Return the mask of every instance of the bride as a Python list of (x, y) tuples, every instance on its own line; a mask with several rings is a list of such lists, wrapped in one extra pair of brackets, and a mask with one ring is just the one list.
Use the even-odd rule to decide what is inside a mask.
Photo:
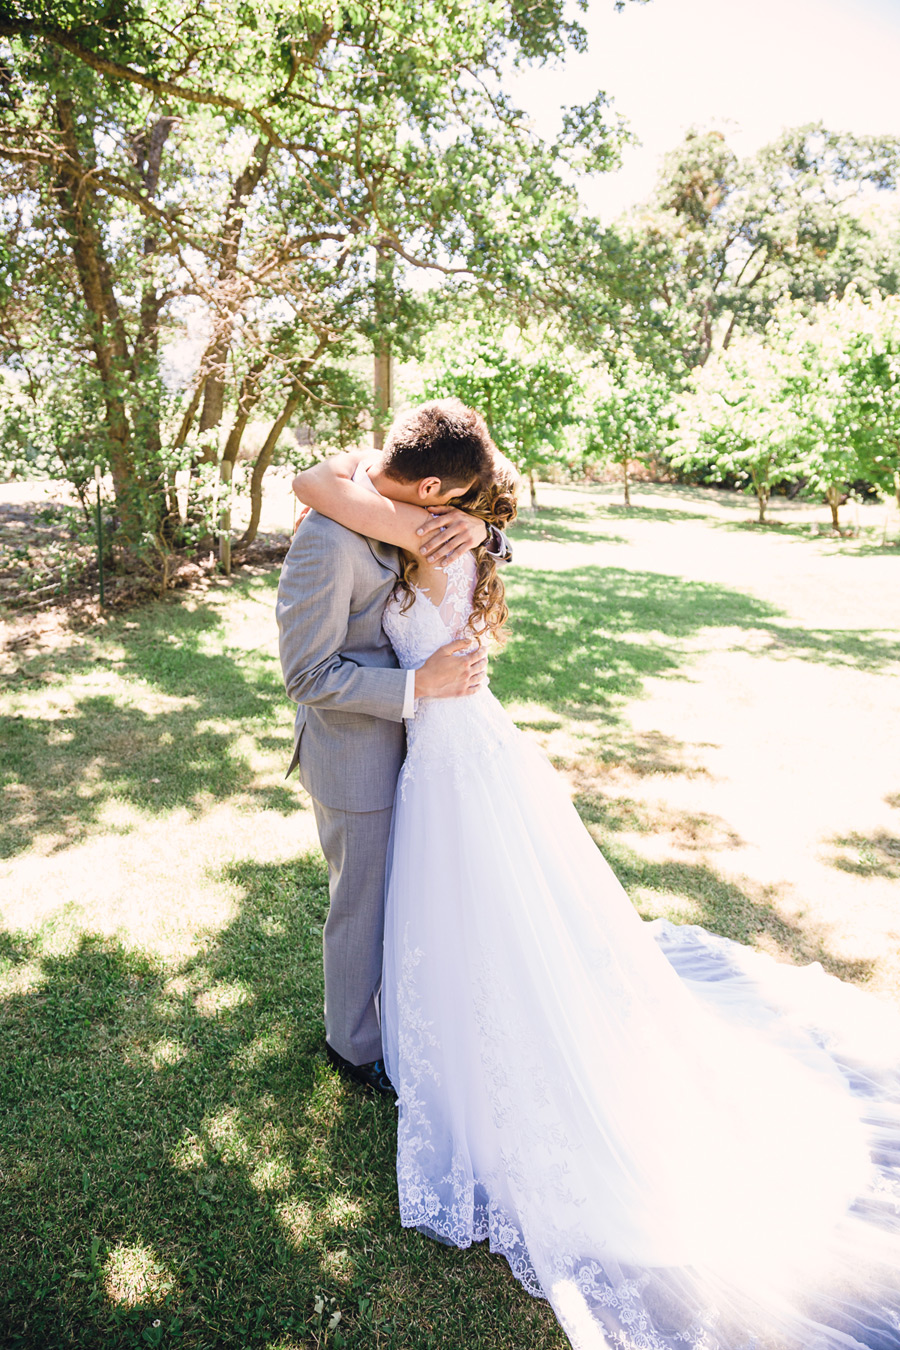
[[(396, 795), (386, 897), (382, 1021), (387, 1070), (399, 1096), (397, 1171), (401, 1223), (459, 1248), (486, 1239), (531, 1294), (546, 1297), (576, 1350), (823, 1350), (900, 1348), (900, 1024), (886, 1007), (814, 966), (794, 969), (699, 928), (642, 921), (584, 827), (551, 765), (484, 687), (469, 698), (422, 700), (408, 726), (408, 749)], [(344, 526), (403, 548), (401, 578), (385, 610), (383, 625), (403, 668), (414, 668), (451, 640), (501, 641), (506, 610), (494, 560), (481, 549), (454, 556), (452, 535), (418, 506), (378, 500), (351, 478), (366, 458), (345, 454), (295, 479), (297, 496)], [(514, 517), (516, 481), (499, 459), (494, 479), (467, 509), (501, 529)]]

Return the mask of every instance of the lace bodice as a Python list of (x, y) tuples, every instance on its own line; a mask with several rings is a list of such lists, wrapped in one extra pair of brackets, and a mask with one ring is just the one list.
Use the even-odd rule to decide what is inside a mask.
[[(404, 797), (410, 781), (417, 773), (453, 773), (457, 778), (463, 769), (463, 760), (474, 755), (490, 756), (492, 750), (519, 734), (486, 686), (474, 695), (458, 698), (418, 699), (415, 717), (407, 723), (408, 753), (400, 778), (400, 795)], [(416, 669), (441, 646), (466, 636), (476, 581), (476, 563), (471, 553), (466, 553), (446, 566), (446, 592), (438, 605), (417, 587), (414, 603), (403, 610), (404, 596), (392, 596), (385, 609), (383, 625), (403, 669)]]
[(476, 578), (476, 565), (472, 554), (467, 552), (449, 564), (445, 570), (447, 590), (438, 606), (420, 589), (416, 588), (416, 600), (407, 609), (403, 609), (404, 596), (392, 596), (385, 609), (383, 625), (403, 669), (418, 668), (438, 647), (463, 637), (471, 611)]

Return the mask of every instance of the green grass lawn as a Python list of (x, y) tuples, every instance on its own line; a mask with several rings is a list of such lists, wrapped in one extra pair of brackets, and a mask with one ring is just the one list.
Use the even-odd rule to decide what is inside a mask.
[[(3, 700), (0, 943), (0, 1343), (17, 1347), (322, 1346), (560, 1350), (567, 1344), (546, 1306), (523, 1293), (500, 1258), (442, 1247), (398, 1226), (393, 1168), (394, 1108), (336, 1080), (322, 1058), (320, 956), (328, 889), (307, 803), (283, 777), (291, 745), (292, 711), (283, 695), (272, 618), (277, 573), (261, 571), (195, 596), (177, 596), (10, 657)], [(882, 725), (888, 737), (900, 642), (877, 606), (896, 555), (856, 556), (808, 538), (720, 529), (732, 516), (700, 495), (647, 492), (628, 513), (603, 493), (546, 489), (549, 511), (519, 526), (516, 566), (508, 573), (514, 637), (493, 668), (493, 688), (566, 773), (581, 814), (642, 912), (695, 921), (793, 960), (819, 959), (838, 974), (896, 996), (898, 944), (886, 892), (899, 875), (900, 771), (891, 793), (891, 759), (879, 744), (841, 745), (827, 801), (808, 809), (768, 852), (764, 801), (791, 767), (816, 782), (814, 712), (783, 703), (796, 687), (827, 716), (849, 699), (849, 726)], [(774, 771), (761, 793), (737, 791), (755, 754)], [(743, 739), (729, 696), (760, 731)], [(856, 582), (867, 567), (877, 568), (877, 586)], [(796, 576), (796, 603), (785, 591), (784, 577)], [(831, 607), (816, 610), (823, 584)]]

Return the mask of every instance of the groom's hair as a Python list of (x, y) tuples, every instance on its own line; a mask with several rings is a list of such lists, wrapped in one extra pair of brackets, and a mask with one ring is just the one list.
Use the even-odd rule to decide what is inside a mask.
[(490, 481), (496, 450), (482, 415), (455, 397), (423, 404), (400, 415), (389, 431), (382, 454), (383, 472), (393, 480), (410, 483), (429, 477), (439, 477), (444, 494), (456, 487), (464, 490), (475, 478), (480, 485)]

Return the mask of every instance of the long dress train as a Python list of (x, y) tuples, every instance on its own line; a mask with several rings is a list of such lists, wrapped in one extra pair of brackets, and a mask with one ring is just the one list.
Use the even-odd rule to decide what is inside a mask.
[[(398, 1185), (402, 1223), (460, 1248), (486, 1238), (530, 1292), (547, 1298), (576, 1350), (735, 1350), (739, 1348), (900, 1350), (900, 1020), (876, 1000), (813, 967), (793, 968), (698, 928), (642, 921), (589, 836), (550, 764), (485, 689), (466, 699), (421, 701), (409, 728), (408, 754), (398, 785), (387, 895), (382, 1016), (387, 1068), (398, 1091)], [(449, 567), (447, 593), (439, 607), (421, 592), (406, 611), (393, 599), (384, 625), (403, 667), (412, 667), (465, 630), (475, 575), (471, 554)]]

